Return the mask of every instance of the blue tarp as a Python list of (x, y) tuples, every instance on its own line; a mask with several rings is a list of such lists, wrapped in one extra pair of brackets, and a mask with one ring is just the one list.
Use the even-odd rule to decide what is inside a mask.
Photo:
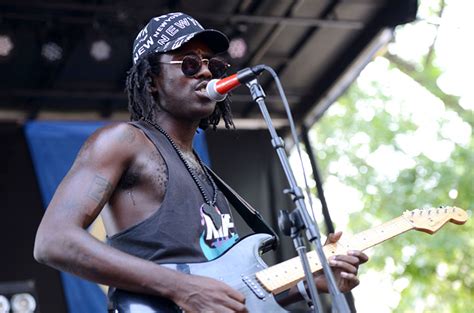
[[(57, 187), (71, 166), (83, 142), (98, 128), (105, 125), (105, 122), (84, 122), (32, 121), (25, 124), (25, 131), (42, 196), (44, 207), (48, 205)], [(89, 282), (73, 275), (61, 272), (64, 291), (70, 313), (84, 313), (105, 312), (106, 304), (106, 297), (97, 284)], [(194, 147), (204, 162), (209, 164), (209, 158), (204, 133), (200, 132), (195, 138)]]

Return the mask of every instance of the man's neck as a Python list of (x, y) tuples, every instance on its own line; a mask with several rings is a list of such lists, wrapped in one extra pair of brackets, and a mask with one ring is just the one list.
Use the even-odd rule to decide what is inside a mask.
[(183, 152), (192, 152), (192, 144), (194, 136), (199, 125), (199, 122), (193, 122), (181, 120), (176, 119), (168, 117), (162, 117), (158, 116), (153, 122), (159, 125), (173, 140)]

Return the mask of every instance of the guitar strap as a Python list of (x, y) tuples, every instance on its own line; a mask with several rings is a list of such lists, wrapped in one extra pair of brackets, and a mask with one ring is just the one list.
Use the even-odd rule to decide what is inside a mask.
[[(255, 209), (247, 202), (234, 190), (227, 184), (214, 172), (207, 166), (205, 166), (207, 170), (214, 180), (216, 184), (227, 199), (252, 230), (256, 233), (266, 233), (272, 235), (273, 239), (266, 248), (275, 250), (279, 243), (279, 238), (275, 231), (272, 229), (262, 217), (259, 212)], [(265, 250), (265, 246), (263, 249)]]

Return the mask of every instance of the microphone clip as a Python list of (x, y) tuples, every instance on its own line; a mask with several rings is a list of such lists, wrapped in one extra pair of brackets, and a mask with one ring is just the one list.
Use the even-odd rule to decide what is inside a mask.
[(263, 99), (267, 96), (266, 95), (261, 85), (258, 83), (256, 78), (253, 79), (246, 83), (246, 85), (249, 89), (253, 100), (256, 101), (259, 99)]

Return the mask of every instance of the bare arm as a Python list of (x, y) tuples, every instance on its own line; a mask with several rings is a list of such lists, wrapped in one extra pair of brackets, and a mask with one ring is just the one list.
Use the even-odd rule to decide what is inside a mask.
[[(82, 148), (71, 169), (58, 188), (43, 218), (38, 230), (35, 243), (34, 256), (38, 261), (96, 282), (135, 292), (163, 296), (172, 300), (184, 308), (195, 310), (203, 304), (199, 294), (209, 294), (221, 289), (220, 297), (214, 302), (226, 308), (234, 308), (236, 312), (244, 310), (242, 295), (222, 283), (206, 278), (186, 275), (160, 266), (154, 263), (126, 254), (103, 243), (93, 237), (85, 230), (96, 218), (112, 194), (120, 178), (134, 157), (134, 149), (143, 149), (143, 146), (134, 147), (135, 143), (122, 140), (128, 135), (139, 131), (128, 125), (121, 124), (103, 129), (91, 136)], [(222, 297), (223, 292), (227, 297)]]

